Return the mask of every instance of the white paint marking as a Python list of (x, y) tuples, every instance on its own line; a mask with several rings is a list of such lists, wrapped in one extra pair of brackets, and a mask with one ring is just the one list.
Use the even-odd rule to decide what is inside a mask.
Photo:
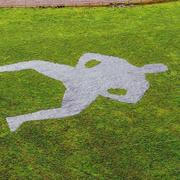
[[(33, 69), (49, 77), (63, 82), (66, 87), (66, 89), (61, 108), (38, 111), (38, 112), (28, 114), (14, 117), (9, 117), (6, 119), (11, 131), (16, 131), (20, 126), (23, 122), (29, 121), (51, 119), (61, 118), (78, 114), (92, 103), (97, 97), (101, 95), (112, 99), (117, 101), (129, 103), (137, 103), (141, 98), (149, 87), (149, 84), (145, 78), (145, 73), (153, 73), (162, 72), (167, 70), (166, 66), (162, 64), (154, 64), (146, 65), (142, 67), (137, 67), (130, 64), (125, 60), (116, 57), (97, 54), (91, 53), (87, 53), (82, 56), (79, 61), (76, 67), (72, 67), (68, 66), (45, 61), (37, 60), (22, 62), (10, 65), (2, 66), (0, 68), (0, 72), (17, 71), (28, 69)], [(118, 95), (110, 94), (107, 90), (112, 88), (116, 89), (118, 88), (127, 90), (126, 95)], [(93, 59), (101, 62), (101, 63), (91, 68), (86, 68), (85, 64)]]

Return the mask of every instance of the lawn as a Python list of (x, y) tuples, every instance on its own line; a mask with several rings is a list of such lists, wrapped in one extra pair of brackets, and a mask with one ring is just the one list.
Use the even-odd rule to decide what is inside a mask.
[(129, 179), (133, 180), (156, 179), (165, 179), (169, 180), (178, 179), (179, 149), (180, 145), (178, 141), (179, 129), (178, 107), (179, 103), (178, 92), (178, 70), (180, 54), (180, 26), (179, 21), (180, 2), (169, 3), (125, 8), (65, 8), (59, 9), (55, 8), (39, 9), (0, 9), (0, 66), (27, 60), (40, 59), (75, 66), (81, 55), (87, 52), (91, 52), (120, 57), (137, 66), (155, 63), (162, 63), (168, 66), (169, 70), (163, 73), (155, 74), (148, 74), (147, 78), (150, 83), (150, 88), (136, 105), (117, 102), (104, 97), (100, 97), (84, 111), (78, 115), (58, 120), (36, 121), (24, 123), (15, 133), (10, 132), (5, 117), (20, 115), (44, 109), (59, 107), (65, 90), (64, 86), (57, 81), (44, 76), (32, 70), (27, 70), (19, 72), (0, 73), (0, 179), (73, 179)]

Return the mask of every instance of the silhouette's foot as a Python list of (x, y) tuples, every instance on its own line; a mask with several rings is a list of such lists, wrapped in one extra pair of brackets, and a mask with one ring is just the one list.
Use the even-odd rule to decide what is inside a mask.
[(6, 120), (11, 131), (13, 132), (17, 130), (21, 125), (23, 122), (19, 120), (15, 117), (7, 117)]

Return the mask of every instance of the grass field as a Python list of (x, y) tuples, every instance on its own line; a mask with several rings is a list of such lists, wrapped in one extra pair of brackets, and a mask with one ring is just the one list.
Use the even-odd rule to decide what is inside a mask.
[(40, 59), (75, 66), (80, 56), (87, 51), (120, 57), (139, 67), (149, 63), (162, 63), (168, 65), (169, 71), (164, 73), (146, 75), (151, 86), (141, 101), (134, 105), (113, 101), (100, 96), (94, 103), (80, 114), (75, 116), (58, 120), (37, 121), (24, 123), (15, 133), (11, 133), (7, 125), (5, 118), (9, 116), (21, 115), (39, 110), (59, 107), (65, 89), (63, 85), (32, 70), (7, 73), (0, 73), (0, 179), (68, 179), (121, 179), (143, 180), (156, 179), (170, 180), (178, 179), (179, 149), (178, 136), (179, 132), (178, 101), (178, 68), (180, 57), (180, 27), (179, 21), (180, 2), (135, 7), (131, 8), (89, 8), (39, 9), (0, 9), (0, 65), (9, 64), (27, 60)]

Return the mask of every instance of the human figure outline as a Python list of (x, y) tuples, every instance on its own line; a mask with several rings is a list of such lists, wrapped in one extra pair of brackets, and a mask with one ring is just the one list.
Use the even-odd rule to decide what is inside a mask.
[[(23, 115), (12, 117), (7, 117), (6, 119), (8, 124), (11, 131), (16, 131), (21, 125), (23, 123), (27, 121), (41, 120), (52, 119), (57, 119), (75, 115), (78, 114), (86, 108), (99, 96), (103, 96), (117, 101), (129, 103), (137, 103), (142, 97), (149, 87), (149, 84), (145, 77), (145, 73), (154, 73), (163, 72), (167, 70), (167, 66), (160, 64), (152, 64), (146, 65), (142, 67), (137, 67), (129, 63), (125, 60), (117, 57), (110, 56), (93, 53), (85, 53), (79, 60), (78, 64), (74, 67), (69, 66), (41, 60), (36, 60), (21, 62), (9, 65), (0, 66), (0, 73), (3, 72), (18, 71), (32, 69), (44, 75), (59, 81), (65, 85), (66, 89), (62, 102), (62, 107), (54, 109), (43, 110)], [(107, 91), (112, 88), (115, 89), (119, 88), (127, 90), (127, 93), (124, 95), (119, 95), (111, 94)], [(92, 60), (96, 60), (101, 63), (95, 66), (96, 67), (88, 68), (84, 65)]]

